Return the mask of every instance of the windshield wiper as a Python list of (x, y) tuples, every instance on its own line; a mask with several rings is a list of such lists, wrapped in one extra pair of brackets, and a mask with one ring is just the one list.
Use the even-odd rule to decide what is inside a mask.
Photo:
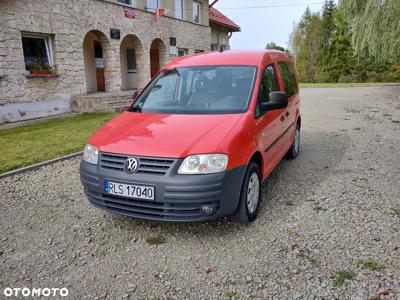
[(132, 112), (135, 112), (142, 113), (142, 108), (140, 107), (133, 107), (129, 110)]
[(166, 76), (173, 74), (178, 76), (181, 77), (181, 75), (178, 69), (176, 68), (172, 68), (174, 69), (168, 69), (163, 72), (163, 77)]
[(161, 89), (162, 87), (162, 85), (156, 85), (152, 87), (151, 92), (152, 93)]

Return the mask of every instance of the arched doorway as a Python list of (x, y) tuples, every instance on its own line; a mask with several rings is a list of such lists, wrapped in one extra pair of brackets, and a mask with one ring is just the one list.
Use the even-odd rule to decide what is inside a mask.
[(121, 41), (120, 52), (120, 57), (121, 79), (121, 89), (123, 90), (136, 89), (140, 88), (142, 84), (143, 72), (143, 67), (144, 65), (143, 60), (144, 54), (143, 47), (139, 39), (134, 35), (128, 35)]
[(167, 62), (168, 58), (167, 48), (162, 40), (157, 38), (158, 39), (153, 40), (153, 41), (150, 48), (150, 57), (151, 77), (153, 77), (160, 70), (161, 66), (165, 64)]
[(110, 43), (105, 34), (100, 31), (92, 30), (86, 34), (83, 44), (84, 59), (84, 63), (86, 79), (86, 87), (88, 93), (104, 91), (108, 90), (107, 89), (107, 75), (108, 70), (107, 61), (107, 55), (110, 50)]

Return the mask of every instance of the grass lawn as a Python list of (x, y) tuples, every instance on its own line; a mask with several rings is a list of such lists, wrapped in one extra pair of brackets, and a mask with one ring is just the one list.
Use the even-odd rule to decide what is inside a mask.
[(400, 85), (400, 83), (300, 83), (300, 88), (337, 88), (344, 87), (342, 88), (349, 87), (360, 87), (379, 86), (380, 86)]
[(2, 173), (21, 167), (55, 158), (82, 150), (89, 136), (101, 125), (116, 115), (112, 113), (94, 113), (92, 114), (85, 114), (77, 116), (45, 121), (13, 128), (0, 129), (0, 173)]

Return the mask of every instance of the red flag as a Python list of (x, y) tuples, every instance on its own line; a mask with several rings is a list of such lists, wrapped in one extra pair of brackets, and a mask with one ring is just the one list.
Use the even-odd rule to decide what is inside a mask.
[(162, 8), (160, 8), (156, 10), (155, 14), (156, 18), (156, 22), (158, 22), (163, 15), (165, 15), (166, 11), (166, 9)]

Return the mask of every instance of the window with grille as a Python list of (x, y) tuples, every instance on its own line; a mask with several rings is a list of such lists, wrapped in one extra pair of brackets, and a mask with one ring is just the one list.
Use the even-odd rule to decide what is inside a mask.
[(132, 0), (117, 0), (118, 3), (122, 3), (123, 4), (132, 6)]
[(137, 69), (136, 62), (136, 57), (135, 50), (130, 48), (128, 48), (127, 51), (127, 65), (128, 73), (136, 73)]
[(201, 4), (198, 2), (194, 1), (193, 4), (193, 22), (199, 24), (201, 23)]
[(182, 48), (178, 48), (178, 56), (181, 57), (186, 55), (189, 54), (189, 50), (187, 49)]

